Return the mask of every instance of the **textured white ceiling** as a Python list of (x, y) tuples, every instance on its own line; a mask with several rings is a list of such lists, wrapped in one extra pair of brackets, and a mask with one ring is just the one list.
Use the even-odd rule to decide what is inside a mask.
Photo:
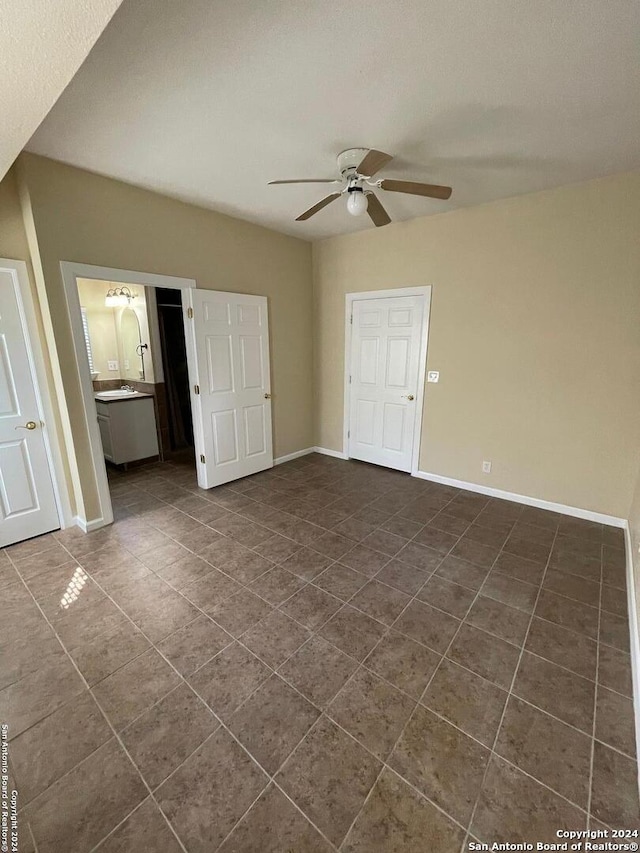
[(0, 8), (0, 116), (2, 131), (0, 135), (0, 181), (4, 176), (13, 162), (78, 69), (109, 20), (120, 4), (120, 0), (2, 0)]
[(29, 150), (310, 239), (372, 226), (368, 217), (351, 218), (340, 199), (305, 223), (293, 222), (296, 216), (331, 190), (318, 185), (267, 187), (270, 178), (333, 176), (336, 154), (349, 146), (377, 147), (396, 156), (383, 175), (453, 185), (450, 202), (379, 193), (393, 220), (405, 219), (640, 167), (640, 4), (635, 0), (406, 0), (125, 0), (86, 62), (31, 141)]

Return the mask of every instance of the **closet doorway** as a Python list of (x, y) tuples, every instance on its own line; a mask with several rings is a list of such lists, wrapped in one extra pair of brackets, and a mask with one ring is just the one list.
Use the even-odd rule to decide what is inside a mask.
[(184, 330), (182, 296), (181, 290), (156, 288), (155, 293), (162, 366), (164, 375), (165, 415), (161, 423), (161, 442), (164, 458), (182, 457), (194, 454), (194, 439), (186, 343)]

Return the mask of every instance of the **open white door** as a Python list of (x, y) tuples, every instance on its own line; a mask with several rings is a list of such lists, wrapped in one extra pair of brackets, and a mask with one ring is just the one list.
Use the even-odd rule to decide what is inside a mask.
[(411, 471), (416, 439), (416, 426), (421, 403), (421, 382), (426, 354), (426, 301), (424, 295), (384, 298), (354, 299), (351, 320), (351, 339), (349, 387), (349, 420), (348, 457), (407, 472)]
[(36, 375), (21, 292), (18, 268), (3, 260), (0, 264), (0, 548), (42, 534), (60, 527), (50, 464), (45, 443)]
[(194, 421), (199, 483), (203, 488), (210, 488), (273, 467), (269, 342), (267, 300), (263, 297), (196, 289), (191, 291), (195, 342), (197, 386), (194, 402)]

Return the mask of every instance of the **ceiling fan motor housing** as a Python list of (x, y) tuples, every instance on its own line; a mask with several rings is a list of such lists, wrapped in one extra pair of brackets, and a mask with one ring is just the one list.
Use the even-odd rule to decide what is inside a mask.
[(343, 178), (347, 180), (355, 174), (357, 167), (368, 153), (369, 149), (365, 148), (352, 148), (344, 151), (339, 154), (337, 158), (337, 163), (338, 169)]

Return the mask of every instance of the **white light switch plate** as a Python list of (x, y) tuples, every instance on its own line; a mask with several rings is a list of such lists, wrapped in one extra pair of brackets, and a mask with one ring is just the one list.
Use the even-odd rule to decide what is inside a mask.
[(439, 371), (428, 371), (427, 377), (427, 381), (432, 383), (436, 383), (439, 382)]
[(117, 371), (118, 369), (118, 362), (116, 361), (108, 361), (108, 370), (111, 371)]

